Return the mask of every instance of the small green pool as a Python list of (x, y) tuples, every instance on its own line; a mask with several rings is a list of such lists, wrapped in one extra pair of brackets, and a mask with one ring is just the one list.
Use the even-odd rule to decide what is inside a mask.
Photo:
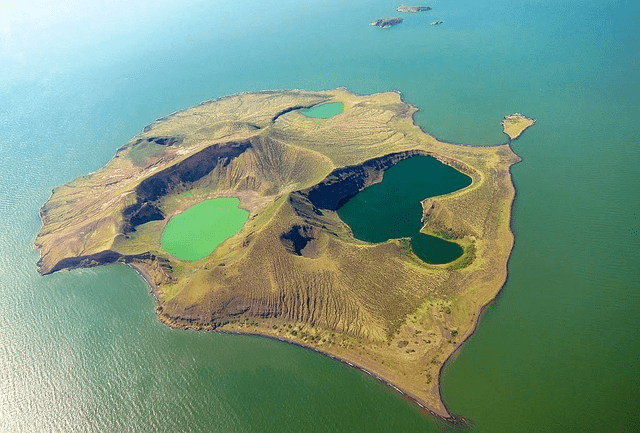
[(328, 103), (320, 105), (315, 106), (301, 111), (305, 116), (315, 118), (319, 118), (324, 119), (332, 117), (343, 112), (344, 108), (344, 104), (340, 102), (333, 103)]
[(196, 260), (211, 254), (220, 243), (239, 232), (248, 218), (249, 213), (245, 210), (239, 208), (239, 198), (229, 197), (207, 200), (191, 207), (171, 219), (164, 230), (162, 237), (162, 247), (165, 251), (182, 260)]

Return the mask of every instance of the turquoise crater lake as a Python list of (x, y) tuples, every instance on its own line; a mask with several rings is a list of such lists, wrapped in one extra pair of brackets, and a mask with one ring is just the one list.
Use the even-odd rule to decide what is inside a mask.
[(430, 156), (415, 156), (402, 161), (385, 171), (382, 182), (370, 186), (353, 197), (338, 210), (339, 217), (350, 226), (355, 238), (374, 243), (384, 242), (394, 238), (411, 237), (411, 245), (414, 253), (425, 262), (432, 264), (441, 264), (450, 262), (461, 256), (463, 252), (462, 247), (456, 243), (420, 233), (422, 226), (422, 208), (421, 201), (426, 198), (454, 192), (471, 184), (471, 178), (464, 174)]
[(239, 208), (239, 199), (234, 197), (223, 197), (204, 201), (189, 208), (182, 213), (175, 216), (169, 221), (162, 235), (162, 248), (169, 253), (182, 260), (198, 260), (212, 253), (219, 244), (240, 231), (247, 219), (249, 214), (246, 210)]
[(315, 106), (301, 111), (304, 115), (308, 117), (326, 119), (334, 116), (343, 112), (344, 108), (344, 104), (340, 102), (333, 103), (328, 103)]

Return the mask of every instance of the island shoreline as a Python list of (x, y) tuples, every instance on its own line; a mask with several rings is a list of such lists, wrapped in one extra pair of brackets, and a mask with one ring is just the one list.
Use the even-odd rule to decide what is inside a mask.
[(441, 142), (453, 145), (467, 147), (493, 147), (503, 145), (507, 145), (512, 152), (520, 159), (509, 167), (510, 183), (513, 190), (513, 196), (509, 208), (510, 212), (509, 227), (509, 231), (513, 237), (513, 241), (507, 259), (505, 280), (498, 291), (492, 299), (482, 306), (474, 320), (473, 327), (463, 340), (458, 343), (454, 349), (444, 361), (440, 367), (437, 378), (439, 397), (445, 409), (454, 419), (458, 418), (467, 421), (462, 417), (458, 417), (451, 412), (443, 397), (441, 377), (446, 364), (455, 356), (459, 353), (463, 345), (477, 332), (480, 322), (487, 311), (496, 304), (508, 281), (509, 277), (509, 264), (516, 240), (516, 234), (513, 225), (514, 218), (513, 213), (517, 192), (512, 171), (513, 166), (523, 161), (523, 158), (513, 150), (512, 141), (520, 138), (524, 132), (536, 123), (536, 119), (533, 119), (533, 124), (526, 128), (513, 140), (507, 135), (508, 139), (507, 143), (503, 143), (492, 145), (482, 145), (476, 146), (467, 144), (452, 142), (440, 139), (423, 128), (416, 120), (415, 116), (420, 111), (420, 107), (414, 105), (406, 101), (402, 92), (394, 88), (393, 92), (398, 93), (402, 101), (417, 109), (412, 115), (412, 122), (419, 127), (422, 132)]
[[(511, 170), (513, 166), (523, 161), (522, 157), (518, 156), (520, 160), (512, 165), (509, 169), (511, 176), (511, 182), (514, 192), (510, 207), (511, 211), (510, 214), (509, 229), (513, 237), (513, 241), (508, 256), (506, 274), (504, 282), (494, 297), (483, 306), (480, 309), (474, 321), (471, 331), (467, 334), (463, 340), (458, 343), (454, 349), (444, 361), (439, 370), (437, 380), (440, 400), (444, 406), (446, 411), (450, 413), (455, 419), (457, 417), (450, 410), (444, 398), (443, 398), (441, 377), (447, 363), (460, 353), (465, 343), (473, 337), (477, 331), (481, 321), (490, 308), (496, 306), (499, 299), (502, 294), (509, 279), (509, 265), (516, 240), (516, 233), (513, 227), (513, 211), (517, 194)], [(465, 417), (458, 417), (461, 419), (466, 421)], [(511, 139), (508, 144), (511, 149)]]
[[(353, 363), (343, 358), (326, 351), (283, 338), (256, 332), (231, 331), (222, 329), (207, 329), (197, 325), (177, 324), (164, 317), (162, 312), (157, 308), (160, 304), (160, 297), (157, 286), (152, 280), (152, 276), (146, 269), (131, 262), (124, 264), (136, 272), (149, 286), (149, 292), (155, 300), (157, 317), (160, 322), (172, 329), (200, 331), (206, 331), (220, 334), (233, 335), (244, 335), (265, 338), (310, 350), (358, 370), (374, 378), (379, 382), (394, 389), (399, 394), (431, 415), (441, 420), (454, 425), (467, 425), (468, 421), (465, 417), (454, 414), (447, 405), (443, 397), (441, 377), (447, 363), (459, 354), (465, 343), (472, 338), (477, 331), (483, 317), (488, 310), (497, 304), (499, 298), (503, 292), (509, 278), (509, 270), (508, 261), (505, 281), (495, 296), (480, 309), (474, 321), (471, 331), (458, 343), (440, 367), (437, 378), (439, 396), (445, 410), (449, 416), (437, 412), (423, 400), (396, 385), (362, 366)], [(509, 259), (515, 245), (516, 236), (513, 226), (513, 213), (511, 213), (509, 227), (514, 239), (509, 255)], [(511, 183), (515, 193), (511, 203), (512, 210), (517, 196), (517, 192), (512, 176)]]
[[(395, 93), (400, 101), (411, 108), (410, 118), (414, 127), (422, 133), (439, 143), (459, 147), (474, 149), (488, 149), (501, 146), (505, 147), (502, 154), (508, 156), (510, 152), (513, 157), (505, 158), (509, 180), (503, 183), (502, 198), (504, 210), (508, 211), (509, 221), (501, 219), (502, 234), (501, 241), (505, 245), (510, 244), (508, 248), (501, 250), (500, 254), (506, 254), (504, 263), (499, 264), (500, 271), (488, 290), (484, 287), (483, 297), (486, 301), (479, 309), (475, 309), (473, 315), (464, 315), (464, 328), (468, 330), (463, 334), (465, 338), (456, 343), (449, 333), (443, 334), (445, 339), (449, 339), (448, 344), (454, 343), (453, 347), (441, 363), (438, 369), (433, 368), (426, 383), (430, 383), (432, 376), (436, 376), (437, 383), (431, 389), (431, 396), (437, 396), (438, 400), (428, 405), (424, 399), (406, 390), (412, 388), (414, 384), (387, 372), (388, 368), (382, 361), (383, 368), (371, 359), (344, 350), (338, 346), (334, 346), (333, 342), (329, 343), (335, 352), (306, 343), (308, 339), (289, 339), (287, 334), (281, 337), (281, 331), (273, 332), (270, 328), (262, 331), (252, 329), (245, 331), (247, 324), (233, 322), (231, 329), (226, 329), (222, 322), (208, 321), (192, 317), (184, 317), (164, 309), (163, 297), (167, 295), (159, 288), (166, 283), (165, 278), (169, 278), (166, 273), (167, 268), (171, 273), (171, 268), (152, 254), (151, 262), (140, 253), (133, 253), (119, 252), (117, 247), (112, 246), (102, 251), (110, 257), (98, 257), (102, 252), (87, 256), (78, 263), (70, 263), (58, 268), (50, 268), (51, 273), (64, 268), (71, 269), (117, 263), (125, 264), (134, 270), (149, 285), (150, 291), (156, 302), (156, 314), (159, 320), (172, 329), (182, 329), (203, 330), (225, 334), (258, 336), (291, 344), (302, 348), (309, 349), (357, 369), (373, 377), (379, 382), (391, 387), (408, 400), (438, 419), (453, 424), (469, 424), (464, 417), (453, 414), (446, 405), (443, 399), (442, 387), (440, 381), (446, 364), (477, 331), (480, 321), (488, 309), (497, 302), (508, 281), (509, 273), (509, 260), (515, 244), (515, 232), (513, 228), (513, 211), (517, 194), (511, 166), (522, 161), (521, 157), (514, 152), (511, 146), (511, 139), (506, 143), (491, 145), (481, 145), (477, 146), (440, 140), (416, 122), (415, 117), (420, 108), (406, 101), (401, 91), (394, 90), (387, 93)], [(473, 164), (469, 163), (469, 158), (461, 156), (470, 154), (451, 152), (447, 146), (438, 151), (411, 149), (403, 150), (403, 152), (415, 152), (432, 156), (445, 164), (453, 167), (463, 172), (475, 172), (473, 183), (461, 191), (474, 191), (474, 185), (481, 188), (484, 183), (484, 172)], [(297, 92), (306, 93), (298, 89), (292, 89), (283, 91), (267, 90), (256, 92), (239, 92), (235, 94), (207, 100), (200, 103), (200, 106), (210, 104), (239, 95), (274, 94), (281, 92), (291, 93), (291, 97), (296, 97)], [(178, 114), (190, 110), (185, 109), (176, 111), (153, 122), (145, 127), (142, 131), (148, 131), (158, 124), (167, 121)], [(323, 98), (325, 92), (319, 91), (307, 92), (325, 101), (312, 104), (326, 103), (330, 98)], [(47, 217), (45, 204), (40, 210), (43, 229)], [(344, 90), (352, 95), (359, 96), (371, 96), (354, 93), (344, 87), (340, 87), (336, 90)], [(52, 201), (57, 189), (55, 187), (48, 202)], [(40, 250), (41, 246), (36, 241), (36, 249)], [(377, 158), (387, 157), (392, 154), (386, 154)], [(454, 192), (457, 196), (460, 191)], [(110, 256), (115, 254), (121, 257)], [(255, 325), (252, 321), (249, 325)], [(424, 224), (423, 229), (428, 226)], [(508, 226), (508, 237), (506, 230)], [(294, 336), (298, 335), (293, 331)]]
[[(466, 419), (462, 417), (457, 417), (447, 410), (449, 417), (437, 412), (418, 397), (405, 390), (388, 380), (362, 366), (327, 351), (302, 344), (298, 342), (275, 336), (264, 333), (254, 332), (233, 331), (221, 329), (208, 329), (199, 325), (178, 324), (165, 317), (160, 310), (156, 308), (156, 315), (159, 321), (164, 325), (172, 329), (181, 330), (203, 331), (226, 335), (249, 336), (264, 338), (288, 344), (308, 350), (310, 350), (355, 369), (372, 377), (380, 383), (385, 385), (393, 389), (404, 398), (413, 403), (434, 417), (451, 424), (458, 425), (466, 424)], [(157, 308), (159, 305), (159, 295), (157, 285), (152, 281), (151, 276), (143, 267), (138, 266), (134, 263), (126, 263), (126, 265), (132, 269), (146, 282), (149, 287), (149, 291), (156, 303)]]
[[(235, 335), (246, 335), (266, 338), (310, 350), (354, 368), (373, 377), (379, 382), (392, 388), (402, 396), (436, 418), (451, 424), (458, 425), (467, 424), (467, 420), (462, 416), (457, 415), (450, 411), (443, 397), (441, 378), (446, 364), (455, 356), (459, 354), (463, 346), (477, 331), (485, 313), (496, 304), (508, 281), (509, 275), (508, 259), (505, 280), (494, 297), (481, 308), (474, 320), (472, 330), (455, 347), (442, 364), (438, 372), (437, 380), (439, 397), (448, 416), (433, 409), (423, 400), (363, 367), (324, 350), (305, 345), (298, 342), (264, 333), (252, 332), (232, 331), (221, 329), (206, 329), (199, 325), (178, 324), (165, 318), (160, 310), (156, 308), (156, 313), (159, 321), (172, 329), (203, 330), (220, 334)], [(412, 121), (425, 134), (441, 142), (457, 146), (476, 148), (486, 148), (507, 145), (520, 159), (509, 168), (511, 186), (514, 192), (510, 205), (510, 214), (509, 229), (514, 241), (508, 254), (509, 260), (514, 247), (516, 235), (513, 229), (513, 209), (517, 194), (511, 170), (513, 165), (522, 162), (522, 158), (512, 150), (512, 140), (508, 137), (508, 142), (491, 145), (473, 145), (443, 140), (432, 134), (417, 122), (415, 117), (421, 108), (406, 101), (404, 94), (395, 88), (392, 92), (398, 94), (401, 100), (417, 110), (412, 114)], [(134, 270), (148, 285), (157, 307), (160, 306), (160, 297), (157, 286), (152, 280), (151, 274), (142, 267), (130, 262), (125, 264)], [(230, 95), (201, 102), (200, 105), (217, 101), (234, 95)], [(451, 157), (452, 161), (463, 162)], [(296, 91), (300, 89), (290, 89), (287, 91)], [(265, 89), (264, 93), (272, 93)], [(471, 188), (472, 184), (463, 189)], [(239, 92), (240, 95), (249, 92)]]

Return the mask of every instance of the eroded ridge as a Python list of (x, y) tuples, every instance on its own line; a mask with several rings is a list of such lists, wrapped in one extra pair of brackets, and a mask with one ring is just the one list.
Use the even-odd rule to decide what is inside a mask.
[[(342, 89), (322, 92), (286, 91), (239, 94), (211, 101), (156, 121), (123, 147), (104, 168), (55, 189), (41, 212), (43, 225), (35, 244), (41, 255), (38, 266), (41, 273), (120, 262), (134, 266), (150, 284), (157, 300), (157, 316), (169, 326), (263, 335), (306, 346), (359, 367), (389, 383), (438, 416), (453, 420), (439, 397), (439, 372), (444, 362), (472, 332), (482, 308), (496, 296), (506, 279), (506, 264), (514, 241), (509, 226), (513, 190), (509, 167), (520, 160), (508, 146), (474, 147), (444, 143), (423, 132), (412, 120), (417, 108), (404, 102), (398, 92), (359, 96)], [(376, 245), (357, 240), (336, 212), (340, 205), (366, 187), (381, 180), (386, 169), (414, 155), (430, 155), (470, 176), (473, 183), (460, 191), (423, 200), (423, 232), (458, 242), (464, 249), (463, 256), (446, 265), (428, 265), (413, 254), (406, 239), (393, 239)], [(211, 255), (196, 261), (181, 261), (161, 249), (162, 230), (172, 216), (204, 200), (225, 196), (237, 197), (250, 216), (241, 231), (218, 246)], [(345, 111), (326, 119), (305, 117), (299, 110), (329, 102), (343, 102)]]

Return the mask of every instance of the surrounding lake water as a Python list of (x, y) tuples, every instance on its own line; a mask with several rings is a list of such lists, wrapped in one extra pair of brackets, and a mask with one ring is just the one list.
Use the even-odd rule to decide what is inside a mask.
[(504, 291), (483, 317), (477, 332), (445, 367), (442, 380), (443, 397), (452, 412), (470, 418), (474, 432), (630, 432), (640, 430), (640, 173), (640, 113), (639, 2), (607, 0), (592, 5), (572, 0), (491, 1), (437, 0), (432, 11), (404, 16), (405, 22), (384, 31), (368, 24), (376, 18), (396, 15), (396, 4), (386, 0), (327, 1), (183, 0), (125, 2), (9, 0), (0, 7), (0, 408), (0, 431), (40, 432), (213, 431), (237, 432), (362, 431), (451, 431), (454, 427), (438, 422), (393, 391), (354, 369), (303, 349), (265, 339), (171, 330), (157, 322), (148, 288), (133, 270), (120, 265), (39, 276), (32, 244), (40, 225), (38, 211), (53, 187), (102, 167), (120, 147), (155, 119), (205, 100), (241, 91), (296, 88), (318, 90), (344, 86), (359, 94), (399, 89), (407, 101), (421, 108), (415, 119), (427, 132), (447, 141), (479, 145), (506, 142), (499, 123), (503, 115), (519, 112), (538, 120), (512, 147), (524, 160), (512, 169), (517, 192), (512, 224), (516, 239)]
[(333, 103), (328, 103), (315, 106), (301, 111), (304, 115), (308, 117), (326, 119), (334, 116), (340, 113), (344, 110), (344, 104), (339, 102)]
[(182, 260), (195, 260), (203, 258), (212, 253), (218, 245), (241, 230), (249, 215), (246, 210), (239, 208), (240, 200), (234, 197), (223, 197), (207, 200), (190, 207), (180, 214), (174, 216), (167, 225), (162, 235), (162, 248), (174, 256)]
[(470, 185), (472, 179), (464, 174), (430, 156), (415, 156), (402, 161), (385, 171), (382, 182), (370, 186), (353, 197), (337, 211), (340, 218), (350, 226), (354, 235), (358, 239), (374, 243), (383, 242), (393, 238), (410, 237), (413, 252), (424, 261), (433, 264), (447, 263), (457, 258), (463, 253), (463, 249), (456, 243), (420, 233), (422, 226), (422, 208), (421, 201), (426, 198), (453, 192)]

